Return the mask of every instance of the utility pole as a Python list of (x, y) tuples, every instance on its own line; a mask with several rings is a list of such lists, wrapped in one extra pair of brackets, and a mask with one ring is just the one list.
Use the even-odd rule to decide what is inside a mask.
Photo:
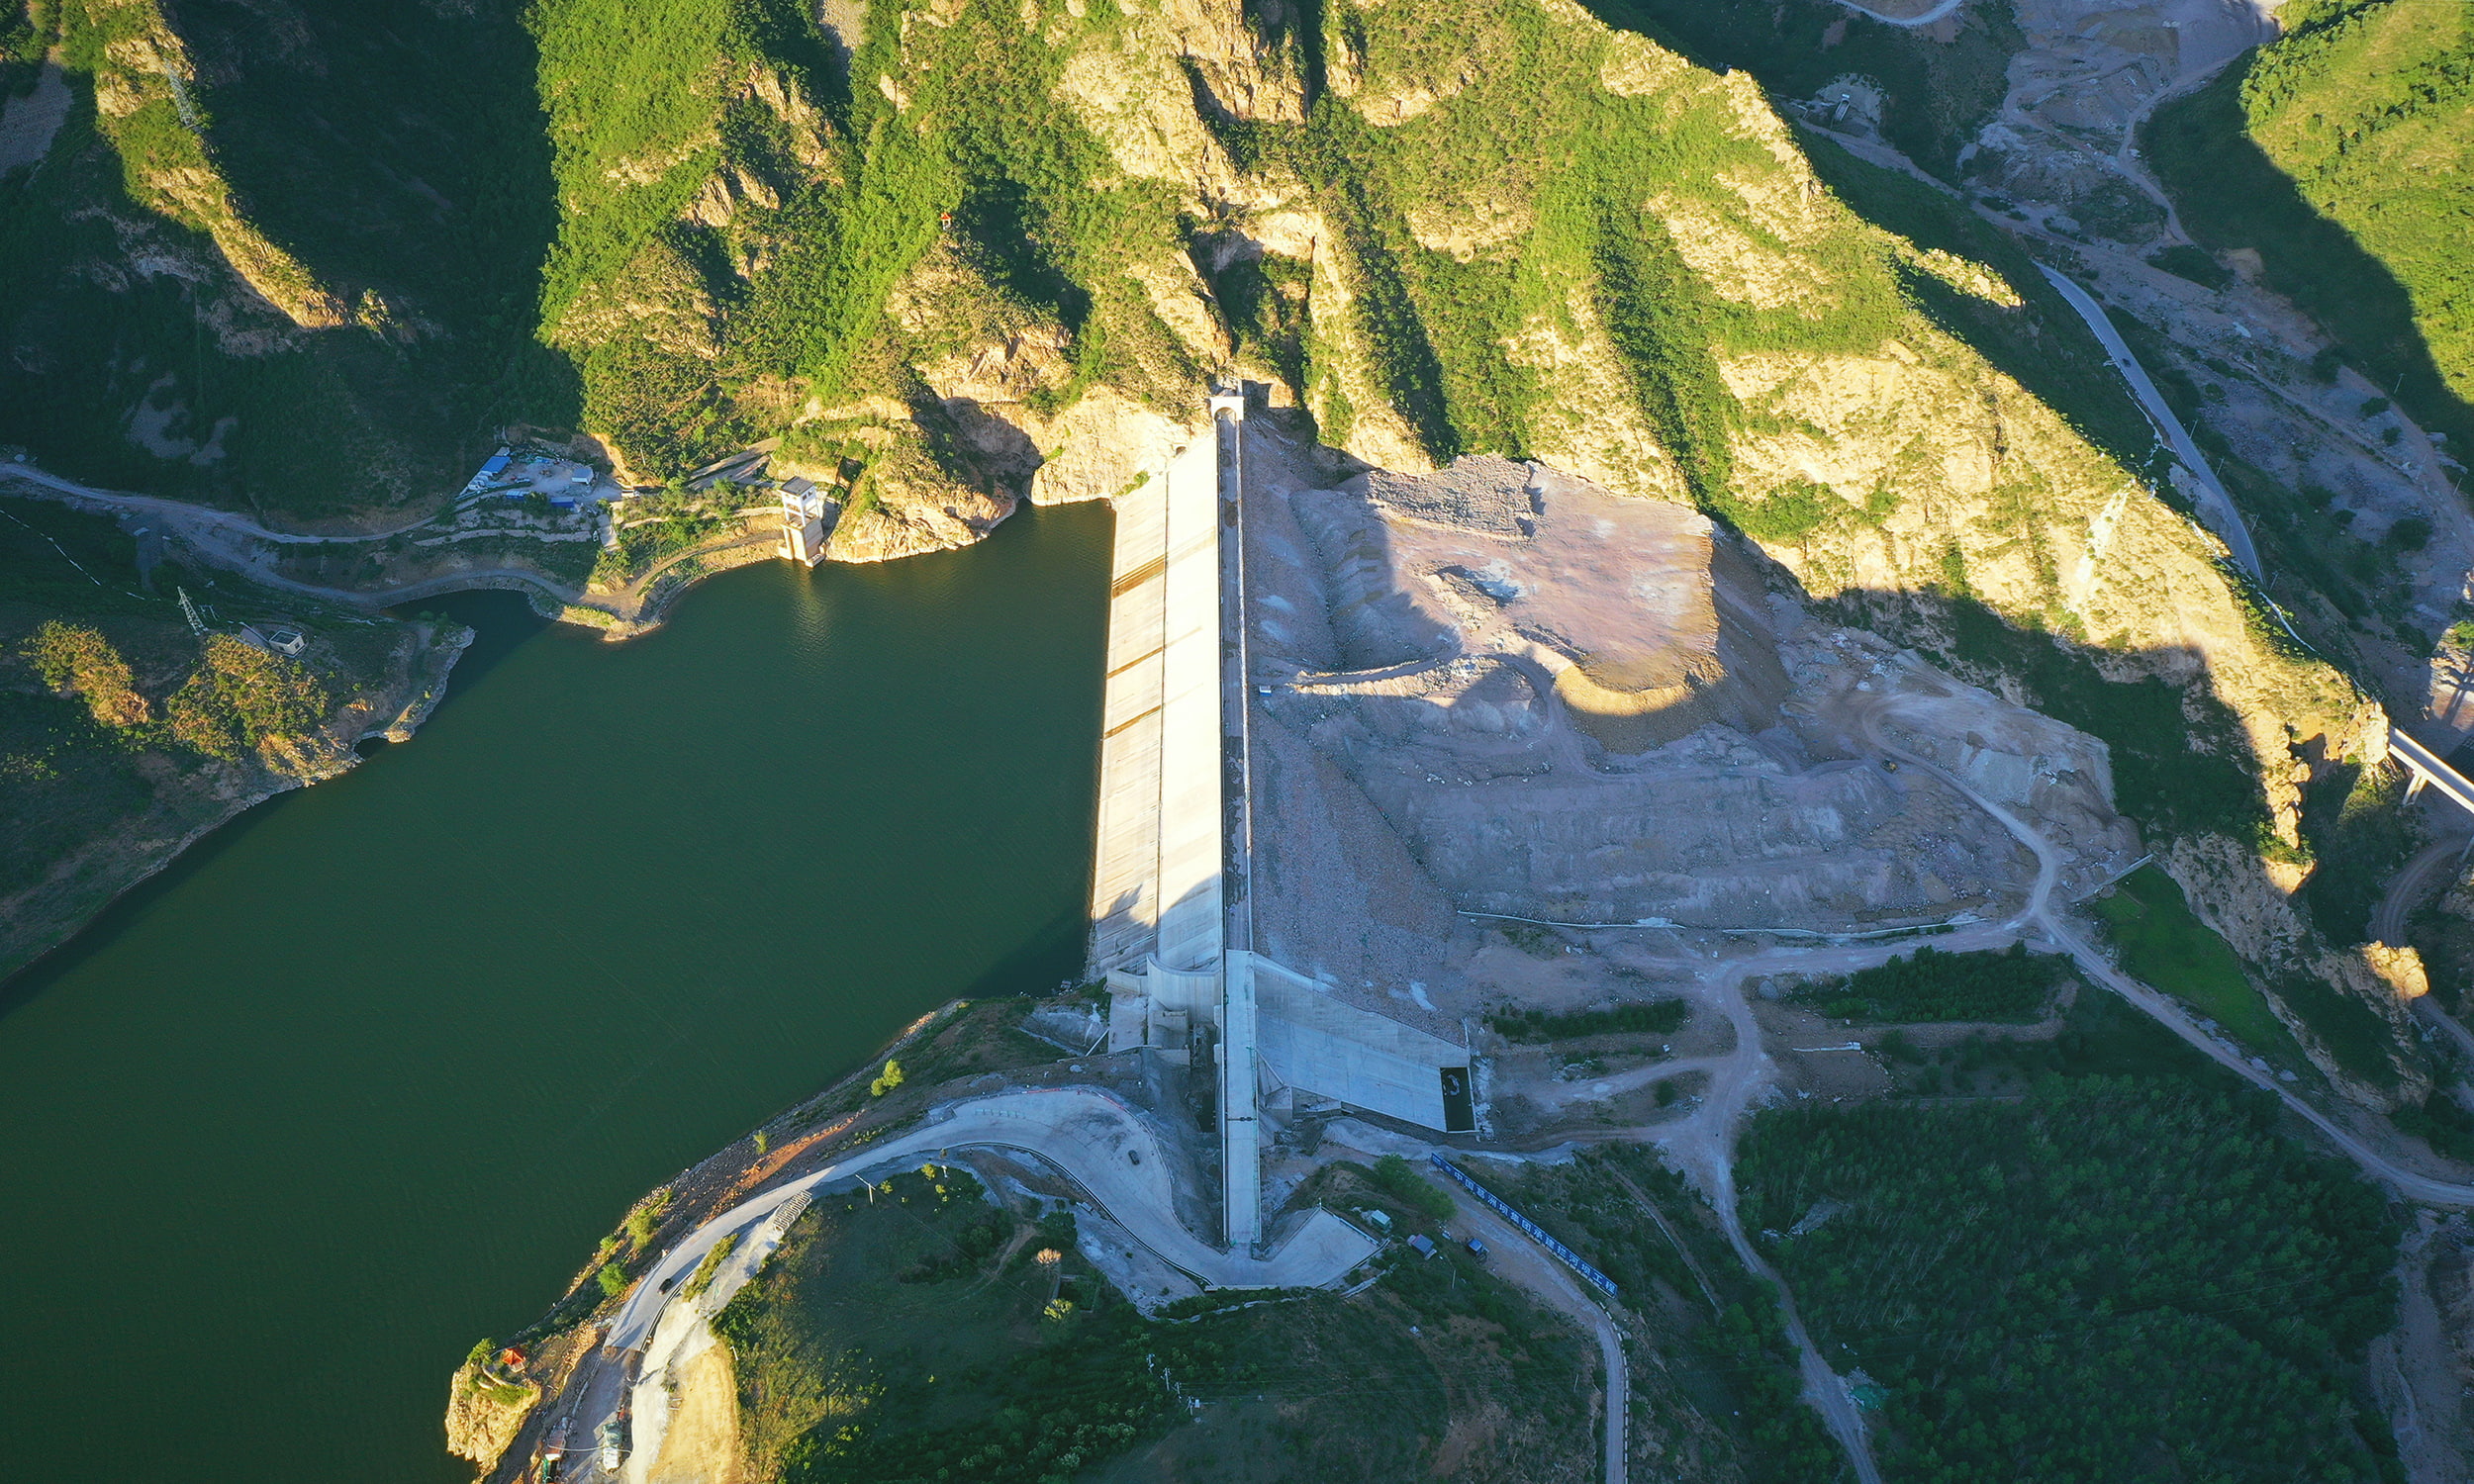
[(183, 588), (176, 587), (179, 603), (187, 622), (196, 636), (203, 637), (206, 632), (206, 627), (192, 600)]

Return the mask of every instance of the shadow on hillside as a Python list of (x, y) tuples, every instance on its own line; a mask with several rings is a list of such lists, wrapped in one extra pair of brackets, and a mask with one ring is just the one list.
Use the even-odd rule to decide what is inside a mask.
[(2474, 444), (2474, 407), (2450, 389), (2414, 318), (2412, 296), (2385, 262), (2361, 244), (2346, 227), (2320, 214), (2289, 175), (2247, 136), (2239, 93), (2259, 54), (2254, 50), (2206, 87), (2158, 111), (2141, 134), (2141, 145), (2160, 180), (2175, 197), (2185, 229), (2212, 249), (2250, 248), (2259, 251), (2267, 285), (2298, 304), (2343, 346), (2347, 359), (2369, 379), (2396, 397), (2426, 428), (2441, 431), (2459, 448)]
[(202, 0), (181, 6), (174, 19), (198, 65), (214, 154), (243, 215), (348, 306), (376, 294), (393, 328), (315, 335), (309, 344), (322, 373), (339, 377), (376, 420), (398, 424), (413, 452), (462, 467), (507, 419), (566, 426), (577, 413), (574, 371), (534, 339), (542, 266), (558, 227), (547, 122), (537, 98), (537, 51), (515, 4), (493, 0), (466, 7), (394, 7), (383, 25), (352, 0), (303, 0), (272, 33), (263, 8), (237, 0)]
[[(2140, 651), (2096, 651), (2012, 626), (1980, 602), (1964, 597), (1858, 589), (1818, 604), (1820, 612), (1923, 651), (1936, 665), (1968, 682), (2011, 693), (2014, 699), (2106, 742), (2118, 811), (2140, 826), (2145, 850), (2170, 858), (2175, 891), (2234, 952), (2240, 970), (2224, 988), (2242, 1004), (2250, 992), (2267, 994), (2338, 1064), (2375, 1086), (2395, 1086), (2390, 1022), (2326, 968), (2320, 952), (2363, 942), (2369, 907), (2402, 853), (2406, 827), (2396, 813), (2395, 789), (2361, 793), (2359, 769), (2338, 755), (2327, 731), (2294, 733), (2284, 755), (2256, 759), (2239, 717), (2222, 697), (2204, 654), (2178, 645)], [(2310, 855), (2293, 852), (2273, 836), (2261, 773), (2304, 763), (2317, 779), (2305, 788), (2301, 824)], [(2229, 1003), (2205, 994), (2205, 975), (2157, 975), (2148, 970), (2151, 983), (2221, 1016)], [(2310, 869), (2298, 894), (2281, 883), (2271, 861)], [(2295, 933), (2261, 910), (2289, 898), (2296, 909)], [(2235, 852), (2171, 850), (2210, 836), (2230, 840)], [(2142, 671), (2131, 679), (2108, 679), (2095, 660), (2101, 653), (2116, 674)], [(2289, 713), (2288, 726), (2314, 719)]]
[[(2157, 445), (2152, 429), (2097, 345), (2016, 243), (1951, 197), (1903, 174), (1862, 160), (1820, 138), (1799, 132), (1798, 141), (1817, 175), (1852, 213), (1924, 248), (1938, 248), (1996, 269), (2030, 305), (2025, 313), (1977, 299), (1907, 263), (1896, 264), (1903, 292), (1919, 311), (2064, 417), (2077, 431), (2132, 470), (2146, 470)], [(1991, 33), (1970, 29), (1949, 46), (1888, 25), (1848, 24), (1851, 13), (1828, 0), (1789, 0), (1775, 7), (1700, 6), (1685, 0), (1587, 0), (1587, 8), (1609, 27), (1637, 32), (1709, 70), (1746, 69), (1760, 79), (1775, 107), (1790, 98), (1814, 96), (1831, 78), (1856, 70), (1882, 82), (1892, 95), (1883, 138), (1927, 168), (1951, 175), (1953, 153), (2001, 99), (2003, 55)]]
[(1710, 71), (1749, 70), (1777, 98), (1812, 98), (1834, 79), (1855, 72), (1883, 88), (1882, 138), (1925, 168), (1946, 178), (1955, 178), (1957, 153), (1993, 115), (2005, 95), (2007, 61), (2020, 41), (2007, 6), (1967, 6), (1949, 41), (1927, 31), (1865, 20), (1835, 0), (1777, 0), (1769, 4), (1713, 3), (1709, 0), (1582, 0), (1586, 9), (1611, 28), (1641, 33)]
[(1815, 174), (1852, 212), (1926, 250), (1938, 249), (1993, 268), (2027, 303), (2027, 310), (2009, 309), (1962, 292), (1935, 275), (1903, 261), (1897, 265), (1903, 293), (1936, 325), (1968, 345), (2070, 422), (2075, 430), (2132, 470), (2145, 470), (2159, 445), (2152, 427), (2097, 342), (2017, 243), (1955, 201), (1901, 173), (1859, 159), (1840, 147), (1807, 135), (1801, 139)]
[[(2270, 818), (2258, 769), (2238, 716), (2219, 695), (2204, 655), (2182, 646), (2127, 653), (2086, 648), (2044, 631), (2017, 628), (1973, 596), (1858, 589), (1814, 603), (1817, 610), (1835, 621), (1865, 628), (1920, 652), (1965, 681), (2001, 692), (2011, 682), (2013, 698), (2105, 742), (2111, 751), (2117, 808), (2152, 836), (2217, 833), (2248, 846), (2263, 840)], [(2320, 770), (2331, 763), (2326, 737), (2303, 737), (2295, 743), (2301, 760)], [(2134, 680), (2109, 679), (2104, 671), (2134, 668), (2145, 672)], [(2263, 760), (2281, 768), (2295, 758)]]

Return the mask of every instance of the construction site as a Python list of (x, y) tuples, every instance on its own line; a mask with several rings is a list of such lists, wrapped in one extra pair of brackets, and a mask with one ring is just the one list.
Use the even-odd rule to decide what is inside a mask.
[(1524, 1124), (1579, 1100), (1489, 1060), (1488, 1013), (1510, 1009), (1573, 1011), (1689, 996), (1730, 945), (1895, 941), (2017, 917), (2036, 887), (2037, 857), (1937, 770), (1899, 770), (1867, 732), (1885, 723), (1975, 788), (2032, 816), (2068, 854), (2061, 888), (2082, 891), (2138, 857), (2136, 832), (2114, 814), (2104, 744), (1995, 696), (1905, 665), (1878, 637), (1812, 620), (1754, 553), (1684, 507), (1622, 498), (1540, 466), (1481, 457), (1423, 478), (1368, 469), (1327, 488), (1314, 451), (1231, 398), (1214, 399), (1215, 429), (1118, 504), (1091, 963), (1110, 988), (1109, 1051), (1146, 1053), (1213, 1084), (1226, 1241), (1278, 1247), (1262, 1218), (1264, 1180), (1301, 1118), (1345, 1111), (1442, 1135), (1492, 1131), (1498, 1103)]

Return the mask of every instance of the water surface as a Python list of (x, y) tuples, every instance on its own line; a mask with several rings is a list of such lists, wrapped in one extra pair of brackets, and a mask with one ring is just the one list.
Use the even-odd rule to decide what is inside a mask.
[(381, 749), (353, 774), (253, 809), (0, 993), (0, 1480), (38, 1481), (444, 1481), (470, 1478), (441, 1448), (446, 1376), (476, 1338), (516, 1331), (544, 1308), (635, 1196), (849, 1067), (908, 1019), (951, 996), (1049, 986), (1078, 967), (1091, 844), (1108, 515), (1077, 508), (1023, 512), (978, 548), (882, 566), (804, 573), (775, 562), (722, 575), (688, 596), (663, 631), (623, 646), (537, 622), (511, 594), (437, 600), (483, 631), (445, 703), (413, 743)]

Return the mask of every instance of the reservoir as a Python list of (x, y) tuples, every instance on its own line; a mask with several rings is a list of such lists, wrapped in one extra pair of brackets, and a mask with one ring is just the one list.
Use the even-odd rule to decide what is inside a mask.
[(476, 1339), (513, 1333), (545, 1309), (640, 1193), (851, 1067), (909, 1020), (946, 999), (1052, 987), (1083, 960), (1110, 518), (1097, 507), (1023, 510), (977, 547), (869, 568), (761, 565), (717, 576), (685, 597), (662, 631), (621, 646), (535, 619), (513, 594), (433, 600), (480, 630), (444, 703), (412, 743), (381, 748), (353, 773), (246, 813), (0, 992), (0, 1474), (14, 1484), (107, 1480), (447, 1484), (471, 1473), (442, 1449), (448, 1374)]

